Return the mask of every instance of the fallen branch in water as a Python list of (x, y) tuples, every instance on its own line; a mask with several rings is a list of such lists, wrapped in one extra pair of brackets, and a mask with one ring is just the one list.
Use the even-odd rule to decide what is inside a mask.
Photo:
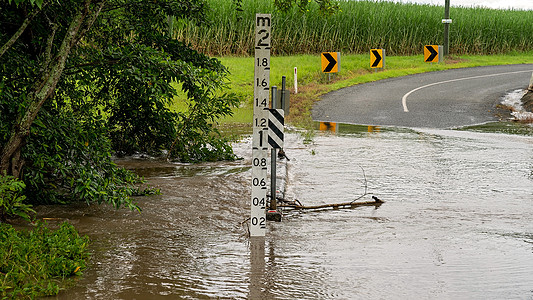
[[(298, 210), (316, 210), (328, 208), (337, 209), (347, 209), (359, 207), (364, 206), (374, 206), (376, 209), (386, 202), (374, 196), (372, 196), (373, 201), (355, 202), (359, 199), (365, 195), (363, 195), (357, 199), (350, 202), (327, 204), (315, 205), (311, 205), (307, 206), (302, 204), (299, 200), (296, 199), (292, 201), (279, 197), (275, 197), (278, 201), (277, 208), (288, 208)], [(243, 237), (250, 238), (250, 226), (249, 224), (250, 218), (248, 218), (241, 222), (240, 221), (240, 225), (244, 231)]]
[(350, 201), (352, 202), (336, 203), (329, 204), (311, 205), (302, 205), (298, 200), (294, 201), (284, 201), (285, 203), (278, 204), (278, 207), (298, 209), (305, 210), (319, 209), (328, 208), (338, 209), (343, 208), (353, 208), (363, 206), (374, 206), (378, 207), (385, 202), (376, 197), (372, 195), (373, 201), (358, 202)]
[[(364, 183), (364, 193), (359, 197), (353, 200), (351, 203), (353, 203), (369, 194), (367, 192), (368, 188), (368, 184), (365, 172), (363, 167), (361, 166), (359, 166), (361, 169), (363, 173)], [(372, 196), (373, 199), (377, 199), (377, 197)]]
[(276, 200), (280, 203), (276, 207), (284, 208), (288, 208), (304, 210), (308, 210), (328, 208), (338, 209), (345, 208), (353, 208), (363, 206), (373, 206), (378, 207), (385, 202), (375, 196), (372, 196), (373, 201), (356, 202), (369, 194), (368, 191), (368, 184), (364, 168), (360, 166), (363, 173), (364, 185), (364, 193), (360, 196), (353, 200), (349, 202), (328, 204), (312, 205), (307, 206), (302, 204), (299, 200), (290, 201), (276, 196)]
[(250, 238), (251, 234), (250, 233), (250, 227), (249, 222), (251, 218), (249, 217), (250, 218), (246, 218), (244, 221), (240, 222), (240, 226), (241, 226), (244, 232), (242, 236), (242, 237), (246, 238)]

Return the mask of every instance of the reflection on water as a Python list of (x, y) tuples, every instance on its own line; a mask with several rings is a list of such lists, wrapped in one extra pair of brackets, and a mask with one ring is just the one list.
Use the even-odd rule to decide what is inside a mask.
[(380, 126), (360, 125), (347, 124), (331, 122), (317, 122), (316, 129), (323, 132), (328, 132), (337, 134), (358, 133), (367, 132), (369, 133), (378, 132), (382, 131)]
[(256, 236), (250, 238), (250, 276), (249, 295), (249, 299), (263, 299), (263, 289), (265, 286), (265, 237), (254, 237)]
[(368, 191), (368, 201), (372, 194), (386, 201), (381, 207), (285, 213), (282, 223), (268, 223), (267, 237), (259, 242), (245, 238), (240, 223), (249, 217), (251, 140), (247, 139), (236, 145), (235, 152), (244, 159), (240, 161), (191, 165), (154, 160), (123, 160), (118, 163), (138, 172), (162, 191), (164, 195), (139, 198), (143, 214), (101, 206), (40, 207), (40, 217), (54, 217), (69, 220), (83, 233), (91, 236), (93, 253), (90, 267), (71, 289), (60, 293), (59, 299), (399, 299), (530, 299), (533, 295), (533, 137), (502, 134), (444, 130), (411, 130), (337, 124), (335, 133), (318, 133), (312, 143), (305, 144), (298, 134), (286, 134), (285, 150), (291, 161), (287, 162), (286, 197), (309, 205), (350, 201)]
[(333, 122), (319, 122), (319, 130), (322, 131), (329, 131), (333, 133), (337, 133), (338, 131), (337, 123)]
[(221, 162), (199, 164), (183, 163), (169, 163), (165, 161), (154, 159), (149, 160), (141, 158), (134, 159), (128, 158), (122, 158), (115, 161), (120, 165), (121, 164), (130, 169), (135, 171), (140, 176), (149, 178), (152, 177), (156, 177), (160, 178), (167, 177), (171, 178), (176, 177), (212, 176), (216, 175), (221, 176), (225, 176), (246, 171), (252, 168), (250, 166), (244, 165), (240, 162)]

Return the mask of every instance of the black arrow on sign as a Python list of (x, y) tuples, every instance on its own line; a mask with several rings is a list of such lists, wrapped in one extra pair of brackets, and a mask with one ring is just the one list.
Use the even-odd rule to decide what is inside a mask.
[(435, 59), (438, 54), (438, 53), (433, 47), (429, 46), (425, 46), (431, 54), (427, 59), (426, 62), (431, 62)]
[(336, 59), (331, 56), (331, 54), (326, 52), (327, 53), (323, 53), (324, 57), (328, 60), (329, 64), (326, 67), (323, 72), (330, 72), (334, 67), (337, 63)]
[(372, 52), (376, 58), (376, 59), (372, 65), (372, 67), (377, 67), (379, 64), (382, 58), (380, 55), (378, 50), (372, 50)]

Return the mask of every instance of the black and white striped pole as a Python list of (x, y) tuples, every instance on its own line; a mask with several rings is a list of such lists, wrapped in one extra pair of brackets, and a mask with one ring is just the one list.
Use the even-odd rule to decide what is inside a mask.
[[(276, 187), (276, 159), (277, 149), (271, 145), (271, 193), (270, 208), (268, 213), (275, 213), (277, 210)], [(271, 90), (272, 104), (272, 109), (271, 113), (276, 110), (277, 104), (277, 87), (273, 86)], [(269, 143), (270, 145), (271, 136), (270, 132), (274, 129), (271, 128), (272, 120), (271, 115), (269, 115)], [(268, 215), (267, 213), (267, 219), (270, 219)]]
[[(269, 115), (268, 125), (269, 129), (268, 140), (269, 147), (271, 147), (271, 192), (270, 205), (266, 215), (267, 220), (276, 221), (281, 221), (281, 214), (277, 209), (276, 189), (277, 185), (276, 180), (276, 167), (277, 149), (281, 149), (283, 147), (284, 133), (284, 113), (283, 109), (277, 109), (278, 103), (277, 94), (277, 87), (273, 86), (272, 89), (272, 103)], [(285, 77), (283, 77), (283, 82), (282, 87), (285, 85)], [(281, 94), (283, 95), (284, 87)]]

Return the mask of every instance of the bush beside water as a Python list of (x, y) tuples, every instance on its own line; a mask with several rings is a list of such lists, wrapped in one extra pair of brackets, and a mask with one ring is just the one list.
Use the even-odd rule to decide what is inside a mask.
[(63, 222), (57, 230), (50, 230), (41, 222), (37, 222), (34, 230), (17, 230), (8, 224), (0, 223), (0, 298), (4, 299), (21, 298), (31, 298), (42, 296), (54, 295), (59, 292), (62, 280), (73, 275), (80, 275), (86, 267), (86, 261), (89, 255), (88, 248), (89, 240), (87, 236), (81, 237), (72, 225)]

